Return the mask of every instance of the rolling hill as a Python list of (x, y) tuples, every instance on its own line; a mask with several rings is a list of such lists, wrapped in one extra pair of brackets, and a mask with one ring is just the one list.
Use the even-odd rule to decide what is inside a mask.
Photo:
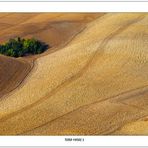
[(20, 58), (12, 58), (0, 56), (0, 86), (0, 135), (135, 135), (148, 135), (148, 107), (148, 52), (147, 48), (148, 42), (148, 13), (91, 13), (45, 13), (23, 14), (0, 14), (0, 24), (4, 24), (0, 26), (0, 43), (4, 42), (10, 38), (18, 36), (29, 38), (34, 37), (51, 45), (47, 52), (39, 55)]

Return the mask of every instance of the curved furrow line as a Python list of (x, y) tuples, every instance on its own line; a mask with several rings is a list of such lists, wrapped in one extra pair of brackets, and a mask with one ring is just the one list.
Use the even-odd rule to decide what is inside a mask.
[[(32, 61), (30, 66), (31, 66), (30, 70), (29, 71), (22, 81), (12, 90), (6, 94), (1, 96), (0, 98), (1, 100), (7, 97), (12, 95), (12, 91), (14, 94), (15, 89), (17, 92), (17, 89), (25, 85), (25, 81), (33, 72), (34, 68), (36, 65), (37, 64), (36, 61), (38, 58), (43, 57), (47, 55), (55, 52), (60, 50), (61, 49), (62, 49), (66, 46), (77, 36), (82, 32), (85, 30), (86, 26), (85, 26), (81, 28), (80, 31), (75, 34), (76, 35), (71, 36), (71, 38), (66, 42), (60, 45), (61, 46), (53, 49), (55, 50), (48, 53), (48, 52), (43, 53), (40, 55), (38, 55), (35, 57), (34, 58)], [(22, 60), (20, 61), (25, 63), (28, 61), (24, 60), (26, 61), (22, 61)]]
[[(125, 97), (126, 99), (128, 95), (128, 98), (134, 95), (141, 95), (142, 92), (144, 92), (148, 91), (148, 85), (144, 85), (146, 86), (139, 87), (135, 89), (120, 93), (120, 94), (113, 96), (97, 101), (94, 102), (86, 105), (81, 106), (63, 115), (58, 117), (43, 124), (34, 128), (21, 133), (18, 135), (21, 135), (34, 130), (40, 128), (57, 120), (70, 114), (74, 112), (79, 112), (77, 111), (82, 110), (87, 108), (93, 105), (96, 105), (101, 103), (105, 101), (110, 101), (112, 104), (112, 102), (115, 103), (121, 103), (119, 102), (118, 101), (119, 97), (120, 99)], [(137, 108), (141, 110), (144, 110), (144, 108), (140, 108), (136, 106), (132, 105), (124, 104), (122, 105), (127, 105), (133, 107), (133, 108)]]
[[(133, 121), (129, 121), (131, 122), (128, 122), (122, 125), (115, 129), (109, 130), (111, 131), (105, 131), (97, 134), (100, 135), (98, 134), (105, 135), (117, 135), (115, 134), (113, 133), (119, 130), (124, 126), (129, 123), (132, 123)], [(144, 115), (140, 117), (137, 117), (134, 121), (135, 122), (144, 118), (148, 116), (148, 114), (146, 115)], [(120, 134), (116, 134), (118, 135)], [(124, 135), (123, 134), (123, 136), (124, 136)]]
[(146, 15), (142, 15), (137, 18), (129, 22), (128, 22), (122, 26), (118, 28), (114, 31), (109, 34), (102, 42), (95, 52), (92, 55), (89, 59), (86, 65), (76, 74), (66, 80), (59, 85), (54, 89), (50, 91), (47, 95), (41, 98), (35, 102), (29, 105), (22, 108), (21, 109), (11, 113), (5, 116), (0, 119), (0, 122), (3, 122), (17, 115), (34, 107), (40, 104), (46, 100), (48, 99), (55, 94), (65, 86), (69, 85), (72, 82), (76, 80), (82, 76), (83, 76), (83, 74), (87, 71), (90, 66), (94, 64), (94, 63), (97, 59), (97, 55), (99, 54), (103, 54), (104, 49), (106, 45), (111, 39), (125, 30), (131, 25), (138, 22), (138, 21), (142, 20), (145, 16)]
[[(30, 63), (27, 63), (29, 68), (25, 68), (28, 69), (29, 69), (29, 70), (22, 80), (18, 83), (19, 84), (7, 93), (1, 96), (0, 95), (0, 100), (2, 100), (7, 97), (11, 95), (12, 93), (13, 92), (17, 89), (21, 87), (27, 78), (28, 77), (30, 76), (30, 73), (34, 67), (34, 61), (32, 61), (30, 65)], [(17, 71), (16, 72), (17, 74)], [(11, 77), (10, 78), (11, 80)]]
[[(22, 24), (26, 22), (26, 20), (23, 21), (23, 22), (16, 24), (18, 25), (14, 24), (16, 25), (11, 24), (11, 27), (3, 29), (3, 33), (4, 31), (3, 35), (6, 31), (14, 28), (16, 28)], [(37, 16), (35, 15), (36, 16), (32, 16), (30, 19), (30, 20), (35, 17)], [(9, 14), (6, 16), (12, 15), (14, 14)]]
[[(73, 35), (65, 42), (59, 45), (59, 47), (54, 47), (54, 50), (50, 49), (52, 50), (49, 52), (48, 51), (44, 53), (43, 53), (40, 55), (36, 55), (36, 58), (35, 56), (31, 63), (32, 64), (30, 70), (22, 81), (12, 90), (6, 94), (5, 94), (1, 96), (0, 97), (2, 99), (3, 99), (11, 95), (13, 91), (14, 94), (14, 91), (18, 88), (22, 87), (23, 86), (22, 83), (24, 83), (24, 79), (25, 81), (27, 77), (30, 76), (30, 71), (31, 73), (34, 71), (32, 71), (35, 65), (36, 65), (35, 61), (37, 61), (35, 60), (41, 57), (46, 56), (48, 54), (50, 54), (56, 52), (58, 49), (58, 52), (61, 48), (62, 49), (67, 45), (77, 36), (83, 31), (85, 30), (86, 26), (85, 24), (84, 26), (80, 28), (80, 29), (77, 33)], [(26, 60), (24, 61), (22, 60), (20, 61), (25, 63), (27, 62)], [(103, 16), (104, 15), (97, 17), (96, 19)], [(34, 17), (36, 17), (35, 15)], [(55, 16), (54, 18), (56, 18)]]

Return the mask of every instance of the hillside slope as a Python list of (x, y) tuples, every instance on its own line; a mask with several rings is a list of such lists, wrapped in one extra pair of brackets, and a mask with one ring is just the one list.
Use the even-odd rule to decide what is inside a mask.
[(19, 60), (14, 58), (10, 58), (5, 56), (0, 55), (0, 97), (1, 97), (6, 94), (13, 90), (21, 83), (22, 83), (22, 80), (25, 79), (25, 78), (31, 69), (33, 65), (27, 62), (28, 61)]
[(18, 58), (18, 59), (1, 56), (0, 57), (0, 97), (5, 95), (20, 85), (27, 76), (33, 67), (34, 60), (39, 57), (58, 50), (63, 46), (69, 42), (73, 37), (84, 29), (86, 24), (87, 23), (98, 17), (102, 16), (104, 14), (89, 14), (91, 13), (85, 14), (81, 13), (77, 14), (69, 13), (68, 17), (67, 14), (63, 13), (59, 14), (60, 13), (0, 13), (0, 43), (2, 43), (10, 39), (11, 38), (18, 37), (29, 38), (33, 37), (42, 41), (49, 45), (51, 47), (46, 52), (40, 55), (33, 56), (29, 56), (24, 58)]
[[(147, 13), (109, 13), (95, 19), (87, 24), (85, 29), (75, 36), (67, 45), (56, 52), (39, 57), (36, 61), (33, 69), (23, 85), (14, 91), (11, 95), (4, 97), (0, 100), (0, 135), (68, 135), (95, 135), (118, 134), (129, 134), (127, 129), (126, 132), (120, 132), (123, 126), (141, 119), (148, 116), (148, 61), (148, 49), (147, 51), (148, 40), (147, 36), (148, 32), (148, 17)], [(138, 134), (148, 134), (147, 132), (143, 133), (141, 129)], [(36, 21), (37, 17), (33, 20)]]

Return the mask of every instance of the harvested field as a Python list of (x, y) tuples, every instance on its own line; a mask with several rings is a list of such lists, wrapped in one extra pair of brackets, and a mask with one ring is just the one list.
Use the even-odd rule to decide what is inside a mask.
[[(40, 14), (36, 13), (34, 14), (0, 14), (0, 24), (4, 24), (0, 28), (0, 41), (3, 42), (7, 40), (11, 37), (21, 36), (22, 37), (34, 37), (51, 45), (51, 47), (45, 53), (35, 56), (30, 56), (16, 59), (0, 56), (0, 83), (0, 114), (0, 135), (148, 135), (148, 122), (147, 118), (148, 114), (148, 51), (148, 13), (110, 13), (104, 14), (100, 13), (92, 14), (86, 13), (82, 14), (76, 13), (50, 13)], [(5, 74), (9, 71), (9, 74)]]

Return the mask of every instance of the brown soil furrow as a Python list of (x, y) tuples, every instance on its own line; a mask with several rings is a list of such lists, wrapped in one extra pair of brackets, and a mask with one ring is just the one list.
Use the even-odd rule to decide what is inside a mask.
[[(130, 121), (131, 122), (127, 122), (117, 127), (110, 129), (112, 128), (107, 129), (102, 132), (101, 132), (93, 135), (117, 135), (117, 136), (120, 134), (114, 134), (114, 131), (115, 133), (118, 129), (119, 130), (125, 125), (134, 121)], [(139, 121), (139, 120), (148, 116), (148, 114), (144, 115), (146, 114), (143, 115), (139, 117), (137, 117), (135, 118), (134, 122)], [(124, 136), (123, 134), (122, 136)], [(136, 136), (135, 134), (134, 136)], [(125, 134), (125, 136), (126, 136), (126, 135)]]
[[(104, 133), (104, 135), (118, 135), (116, 136), (120, 135), (125, 136), (128, 134), (118, 134), (120, 133), (116, 134), (116, 131), (123, 129), (121, 128), (123, 127), (130, 123), (137, 122), (141, 120), (144, 121), (141, 119), (145, 119), (148, 115), (147, 114), (142, 116), (141, 116), (138, 118), (137, 118), (133, 121), (128, 122), (122, 125), (115, 129), (108, 132)], [(140, 133), (142, 134), (134, 134), (134, 136), (139, 135), (143, 136), (142, 135), (144, 134)]]
[(124, 102), (120, 102), (120, 104), (122, 104), (126, 106), (132, 107), (140, 110), (145, 110), (145, 109), (136, 105), (134, 105), (128, 104)]
[[(26, 69), (27, 73), (24, 75), (23, 79), (21, 79), (17, 85), (15, 87), (11, 88), (12, 89), (8, 91), (7, 89), (7, 93), (4, 93), (3, 95), (2, 91), (5, 90), (6, 90), (6, 87), (5, 89), (3, 84), (3, 89), (4, 90), (1, 90), (0, 100), (1, 100), (11, 95), (11, 93), (15, 91), (16, 89), (20, 88), (26, 79), (28, 77), (34, 66), (34, 61), (31, 61), (33, 62), (29, 64), (28, 62), (28, 64), (28, 68)], [(14, 78), (15, 73), (19, 73), (17, 71), (16, 71), (13, 76), (9, 77), (9, 78), (8, 82), (9, 81), (13, 80), (11, 79)], [(16, 79), (18, 77), (16, 74)], [(26, 65), (27, 63), (27, 62), (25, 63)], [(21, 74), (17, 74), (19, 75)]]
[[(27, 76), (29, 72), (30, 72), (32, 68), (31, 64), (26, 62), (26, 63), (23, 62), (18, 60), (18, 62), (16, 59), (16, 61), (12, 59), (12, 65), (10, 68), (10, 65), (6, 62), (7, 58), (2, 61), (5, 63), (6, 63), (6, 67), (7, 69), (7, 65), (10, 69), (10, 70), (5, 71), (8, 73), (12, 73), (13, 74), (8, 74), (9, 76), (8, 75), (6, 79), (6, 76), (2, 75), (4, 74), (2, 73), (1, 72), (2, 76), (0, 80), (1, 82), (0, 89), (0, 99), (1, 97), (0, 101), (7, 93), (11, 92), (18, 87)], [(14, 66), (18, 66), (19, 69), (15, 69), (17, 68)], [(14, 69), (12, 72), (11, 68), (13, 67)], [(5, 68), (2, 66), (1, 64), (2, 68)], [(10, 81), (13, 80), (13, 82)], [(1, 59), (3, 58), (2, 56)], [(16, 79), (19, 78), (21, 79)]]
[[(6, 31), (8, 30), (8, 31), (12, 30), (16, 30), (17, 27), (26, 22), (26, 21), (27, 20), (28, 22), (28, 19), (27, 19), (25, 20), (20, 23), (19, 22), (16, 26), (16, 24), (12, 25), (14, 24), (8, 24), (11, 25), (11, 26), (2, 30), (3, 33), (0, 34), (4, 34), (3, 35), (7, 33)], [(35, 14), (35, 16), (31, 16), (31, 18), (29, 19), (31, 19), (36, 16)], [(6, 16), (12, 15), (16, 15), (14, 14), (9, 14)], [(2, 18), (5, 17), (4, 15)], [(26, 15), (27, 15), (27, 14), (26, 13)], [(1, 40), (1, 39), (0, 38), (0, 40)]]
[[(55, 46), (50, 49), (44, 53), (40, 55), (34, 56), (33, 56), (30, 58), (26, 57), (26, 59), (23, 59), (23, 58), (18, 61), (25, 63), (24, 62), (27, 64), (30, 64), (26, 61), (29, 60), (31, 61), (30, 65), (32, 63), (34, 66), (34, 60), (35, 60), (40, 57), (46, 55), (50, 53), (52, 53), (60, 49), (65, 46), (76, 36), (81, 32), (84, 30), (85, 26), (85, 24), (82, 25), (77, 29), (76, 30), (73, 34), (67, 37), (67, 41), (66, 39), (63, 43), (62, 41), (58, 46)], [(0, 97), (9, 96), (12, 94), (12, 91), (13, 93), (15, 89), (19, 87), (20, 84), (22, 84), (23, 81), (25, 81), (23, 80), (27, 78), (28, 74), (26, 74), (25, 76), (24, 74), (24, 79), (19, 82), (21, 83), (17, 84), (18, 85), (13, 88), (11, 88), (10, 93), (7, 89), (7, 94), (5, 93), (3, 93), (4, 94), (0, 96)], [(45, 30), (50, 27), (50, 24), (46, 24), (46, 21), (45, 23), (45, 27), (41, 29), (37, 30), (37, 32), (44, 31)], [(28, 25), (26, 24), (25, 23), (26, 19), (25, 21), (24, 19), (24, 21), (18, 24), (17, 25), (18, 26), (20, 26), (21, 24)], [(27, 19), (30, 20), (31, 20), (31, 18), (36, 17), (36, 15), (32, 15), (34, 16), (30, 16), (32, 17)], [(36, 33), (36, 32), (31, 32), (24, 35), (35, 33)], [(68, 21), (71, 21), (73, 23), (78, 23), (71, 20)], [(31, 73), (30, 72), (33, 67), (33, 65), (31, 69), (30, 67), (29, 73)], [(11, 78), (13, 77), (9, 77), (9, 80), (13, 79)], [(13, 29), (10, 27), (8, 28), (6, 29)], [(5, 88), (3, 85), (3, 90), (5, 90)], [(59, 17), (57, 16), (55, 17), (53, 18), (55, 19), (57, 17)], [(7, 14), (10, 15), (14, 15), (12, 14)], [(59, 24), (61, 23), (59, 20)], [(28, 14), (27, 14), (25, 15), (30, 15)], [(52, 21), (51, 25), (53, 23)], [(62, 15), (64, 15), (63, 13)], [(15, 26), (16, 28), (16, 24)], [(2, 93), (2, 91), (0, 92)], [(61, 17), (61, 14), (60, 15)], [(58, 30), (57, 31), (58, 33)], [(17, 74), (17, 71), (16, 72)]]
[(139, 21), (141, 20), (146, 16), (142, 15), (136, 19), (133, 20), (128, 22), (129, 23), (125, 24), (110, 34), (103, 40), (101, 44), (91, 57), (88, 61), (86, 65), (76, 74), (69, 78), (65, 81), (59, 85), (48, 94), (44, 97), (29, 105), (22, 108), (21, 109), (11, 113), (1, 118), (0, 121), (1, 122), (11, 118), (14, 116), (15, 116), (27, 110), (28, 110), (41, 103), (45, 100), (49, 98), (55, 94), (61, 89), (69, 84), (82, 76), (92, 64), (94, 64), (96, 56), (99, 52), (102, 54), (104, 48), (109, 41), (110, 40), (117, 35), (125, 30), (131, 25), (138, 22)]
[(42, 127), (47, 125), (48, 124), (52, 123), (52, 122), (56, 121), (61, 118), (71, 114), (71, 113), (78, 112), (81, 110), (85, 109), (92, 106), (92, 105), (96, 105), (101, 103), (105, 101), (110, 101), (112, 103), (118, 103), (128, 106), (138, 109), (143, 110), (145, 109), (134, 105), (129, 105), (125, 103), (121, 102), (118, 102), (118, 98), (120, 101), (120, 99), (128, 96), (128, 98), (132, 97), (134, 93), (135, 94), (138, 96), (138, 94), (141, 95), (141, 89), (143, 93), (143, 91), (148, 91), (148, 85), (145, 86), (143, 86), (132, 90), (127, 91), (111, 97), (103, 99), (99, 101), (94, 102), (83, 106), (81, 106), (63, 115), (56, 118), (41, 125), (27, 131), (21, 133), (18, 135), (24, 134), (26, 133)]
[[(30, 70), (28, 72), (25, 76), (24, 79), (22, 79), (18, 85), (6, 94), (0, 96), (1, 99), (3, 99), (9, 96), (11, 96), (12, 92), (14, 93), (15, 89), (17, 92), (17, 89), (23, 86), (24, 84), (25, 86), (25, 79), (26, 81), (27, 77), (31, 75), (31, 73), (33, 73), (34, 66), (36, 65), (36, 59), (47, 55), (48, 54), (50, 54), (60, 50), (70, 43), (71, 41), (83, 31), (85, 30), (83, 29), (87, 28), (85, 26), (81, 28), (80, 31), (75, 34), (64, 43), (59, 45), (61, 46), (59, 47), (53, 48), (53, 50), (49, 50), (49, 51), (47, 50), (46, 52), (39, 55), (34, 56), (30, 63), (31, 64), (29, 64), (29, 62), (26, 62), (28, 61), (24, 59), (24, 62), (22, 58), (20, 61), (26, 63), (27, 65), (27, 63), (31, 66), (30, 67)], [(11, 80), (11, 77), (8, 79)], [(3, 89), (5, 89), (4, 87)]]
[[(90, 135), (127, 134), (148, 134), (147, 129), (148, 122), (141, 119), (148, 115), (148, 103), (147, 99), (148, 95), (147, 66), (147, 39), (145, 35), (148, 33), (147, 26), (148, 17), (146, 13), (118, 13), (116, 14), (112, 13), (103, 15), (99, 14), (90, 15), (82, 14), (46, 14), (38, 15), (32, 19), (28, 16), (22, 13), (22, 20), (18, 20), (20, 14), (9, 16), (0, 20), (1, 25), (0, 30), (7, 28), (9, 30), (0, 33), (3, 37), (1, 42), (11, 37), (19, 36), (27, 38), (34, 37), (52, 46), (49, 50), (40, 55), (34, 56), (28, 56), (24, 58), (13, 59), (10, 65), (11, 58), (4, 59), (0, 57), (0, 60), (5, 60), (0, 63), (0, 89), (6, 91), (0, 101), (0, 135)], [(24, 67), (19, 68), (20, 64), (30, 66), (31, 69), (27, 75), (25, 68), (19, 75), (19, 71)], [(17, 19), (16, 22), (12, 22), (15, 30), (9, 31), (10, 19)], [(30, 65), (31, 61), (36, 62)], [(21, 78), (22, 74), (25, 78)], [(15, 23), (17, 26), (15, 29)]]

